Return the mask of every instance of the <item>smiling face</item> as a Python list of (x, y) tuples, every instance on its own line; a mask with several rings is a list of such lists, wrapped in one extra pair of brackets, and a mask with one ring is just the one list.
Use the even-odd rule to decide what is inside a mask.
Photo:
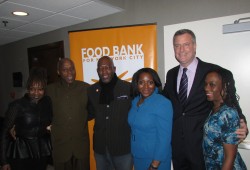
[(101, 58), (100, 58), (98, 62), (97, 71), (99, 77), (103, 83), (109, 83), (112, 79), (114, 76), (114, 72), (115, 74), (116, 68), (114, 66), (112, 59), (106, 56), (105, 56)]
[(144, 72), (139, 75), (138, 84), (137, 82), (138, 86), (138, 90), (141, 95), (144, 99), (152, 95), (154, 91), (156, 86), (155, 85), (153, 78), (151, 74), (147, 73)]
[(28, 90), (28, 94), (31, 100), (36, 103), (43, 97), (45, 92), (44, 87), (43, 87), (41, 82), (33, 82), (29, 88)]
[(76, 73), (74, 65), (72, 61), (71, 60), (63, 59), (65, 60), (61, 61), (60, 65), (59, 63), (58, 73), (61, 77), (64, 80), (69, 84), (74, 82), (76, 75)]
[(214, 104), (214, 106), (220, 106), (221, 103), (223, 103), (223, 97), (224, 91), (222, 87), (222, 81), (220, 76), (215, 72), (210, 72), (212, 73), (208, 73), (205, 80), (205, 86), (204, 88), (206, 93), (207, 99), (208, 101), (212, 101)]
[(193, 40), (191, 35), (187, 33), (181, 35), (179, 35), (175, 37), (173, 43), (176, 60), (184, 67), (186, 67), (192, 62), (195, 57), (196, 53), (196, 44)]

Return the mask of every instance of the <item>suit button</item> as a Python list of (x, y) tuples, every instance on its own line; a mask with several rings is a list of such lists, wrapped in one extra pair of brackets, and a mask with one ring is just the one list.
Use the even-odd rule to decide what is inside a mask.
[(185, 116), (185, 113), (182, 113), (183, 116)]

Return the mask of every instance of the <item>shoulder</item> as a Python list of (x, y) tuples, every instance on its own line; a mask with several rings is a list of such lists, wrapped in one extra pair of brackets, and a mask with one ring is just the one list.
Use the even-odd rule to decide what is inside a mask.
[(87, 83), (83, 81), (75, 80), (75, 83), (79, 86), (88, 87), (91, 86)]
[(100, 85), (100, 84), (101, 83), (97, 82), (91, 85), (87, 88), (87, 93), (89, 97), (92, 96), (93, 96), (100, 94), (96, 92), (99, 92), (101, 90)]
[(156, 93), (151, 96), (150, 101), (153, 105), (164, 107), (168, 107), (172, 105), (171, 102), (171, 101), (161, 94), (157, 93)]
[(27, 96), (22, 96), (24, 97), (15, 100), (9, 103), (8, 108), (9, 109), (18, 109), (22, 108), (26, 105), (29, 104), (29, 99), (28, 101)]
[(88, 90), (91, 91), (97, 88), (100, 88), (100, 84), (101, 83), (97, 82), (93, 84), (88, 87)]
[(55, 82), (50, 84), (46, 87), (47, 92), (49, 90), (51, 90), (57, 87), (55, 86), (58, 86), (59, 82)]
[(46, 95), (41, 99), (45, 102), (51, 103), (51, 98), (47, 95)]
[(219, 112), (220, 113), (216, 116), (218, 116), (218, 120), (219, 124), (223, 125), (232, 126), (238, 126), (239, 124), (239, 117), (237, 111), (233, 108), (227, 106), (223, 106)]
[(171, 101), (161, 94), (157, 94), (155, 95), (156, 97), (156, 101), (161, 104), (165, 104), (163, 105), (167, 104), (165, 105), (171, 105)]
[(137, 101), (138, 102), (140, 98), (141, 97), (137, 96), (136, 97), (132, 99), (132, 103), (133, 105), (137, 105)]
[(221, 116), (228, 118), (231, 118), (239, 116), (238, 115), (237, 111), (233, 108), (232, 107), (224, 106), (223, 107), (220, 112)]
[(174, 73), (178, 71), (180, 66), (178, 66), (180, 65), (176, 66), (170, 69), (167, 73), (167, 75), (170, 74)]
[(60, 80), (56, 81), (47, 85), (47, 88), (52, 88), (50, 87), (58, 86), (59, 83), (60, 85), (60, 81), (58, 81)]
[(202, 61), (201, 59), (197, 58), (198, 60), (198, 67), (202, 68), (213, 69), (222, 68), (220, 66), (212, 63)]
[(166, 83), (169, 84), (173, 83), (175, 79), (176, 78), (177, 78), (179, 68), (181, 67), (179, 65), (169, 70), (168, 71), (166, 75)]
[(18, 99), (15, 100), (9, 103), (9, 107), (16, 107), (22, 105), (23, 102), (24, 104), (25, 100), (23, 96), (22, 98)]
[(131, 87), (131, 83), (124, 80), (118, 79), (117, 81), (117, 85), (125, 87)]

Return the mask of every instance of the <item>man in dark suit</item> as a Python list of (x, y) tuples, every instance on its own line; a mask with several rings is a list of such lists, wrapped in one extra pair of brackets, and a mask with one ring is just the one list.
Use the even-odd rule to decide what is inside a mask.
[[(196, 38), (193, 32), (187, 29), (183, 29), (176, 32), (173, 38), (173, 43), (176, 60), (181, 64), (169, 70), (166, 77), (166, 82), (163, 93), (172, 101), (174, 112), (172, 138), (172, 156), (173, 166), (175, 170), (201, 170), (205, 169), (202, 150), (203, 125), (211, 109), (208, 101), (207, 103), (206, 95), (204, 89), (204, 79), (207, 72), (219, 66), (201, 61), (200, 59), (196, 57)], [(185, 84), (187, 83), (185, 94), (185, 100), (180, 100), (179, 91), (183, 90), (181, 85), (183, 70), (185, 71), (187, 79)], [(243, 120), (241, 120), (241, 128), (236, 131), (241, 141), (246, 137), (247, 127)], [(241, 118), (245, 119), (244, 115), (240, 114)]]
[(102, 56), (99, 60), (97, 64), (97, 72), (99, 76), (100, 80), (96, 83), (90, 86), (88, 90), (88, 109), (89, 113), (94, 115), (95, 121), (94, 127), (93, 144), (97, 170), (107, 170), (111, 169), (118, 170), (132, 170), (133, 163), (132, 158), (130, 151), (130, 128), (127, 120), (128, 118), (128, 114), (131, 104), (131, 87), (130, 83), (122, 80), (117, 77), (115, 72), (116, 68), (111, 58), (107, 56)]

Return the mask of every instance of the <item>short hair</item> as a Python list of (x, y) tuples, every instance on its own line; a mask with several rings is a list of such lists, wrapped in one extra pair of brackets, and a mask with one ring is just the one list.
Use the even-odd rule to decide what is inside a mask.
[(162, 85), (161, 81), (157, 72), (151, 68), (141, 68), (143, 69), (139, 69), (136, 73), (135, 72), (132, 78), (132, 97), (135, 97), (139, 95), (140, 94), (138, 88), (138, 84), (139, 78), (142, 73), (146, 73), (150, 74), (153, 78), (153, 80), (155, 84), (155, 85), (159, 90), (160, 92), (162, 89)]
[(30, 71), (28, 79), (26, 84), (26, 88), (28, 89), (32, 88), (31, 87), (34, 83), (38, 83), (42, 85), (43, 88), (46, 88), (47, 84), (47, 72), (45, 68), (39, 67), (33, 67)]
[(220, 67), (220, 68), (215, 69), (208, 72), (207, 74), (214, 72), (218, 74), (218, 75), (221, 79), (222, 83), (222, 87), (224, 91), (224, 97), (221, 93), (221, 95), (223, 99), (224, 104), (225, 104), (228, 106), (236, 109), (238, 113), (242, 114), (242, 111), (240, 107), (239, 102), (240, 97), (237, 93), (236, 91), (235, 82), (232, 72), (224, 68)]
[(110, 61), (112, 65), (112, 67), (116, 67), (114, 65), (113, 59), (111, 57), (107, 56), (103, 56), (100, 58), (99, 59), (97, 63), (97, 67), (99, 67), (100, 60), (105, 59), (105, 58), (109, 60), (110, 60)]
[(57, 64), (57, 70), (59, 70), (65, 61), (71, 62), (70, 63), (74, 66), (75, 66), (73, 61), (71, 59), (67, 58), (63, 58), (59, 60)]
[(180, 35), (187, 34), (191, 35), (193, 43), (196, 43), (196, 37), (193, 31), (192, 31), (188, 29), (182, 29), (177, 31), (176, 31), (173, 37), (173, 43), (175, 39), (175, 38)]

